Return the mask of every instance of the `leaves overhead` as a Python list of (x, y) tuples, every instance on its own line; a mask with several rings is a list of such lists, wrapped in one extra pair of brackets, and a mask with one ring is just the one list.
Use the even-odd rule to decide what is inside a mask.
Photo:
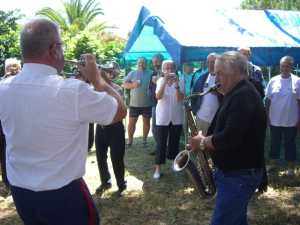
[(21, 18), (22, 18), (22, 16), (18, 10), (11, 11), (5, 12), (1, 10), (0, 11), (0, 75), (3, 75), (4, 71), (4, 65), (5, 59), (12, 57), (15, 57), (20, 58), (19, 37), (19, 25), (17, 24), (17, 20)]
[[(101, 7), (100, 8), (100, 3), (95, 0), (88, 0), (84, 4), (82, 0), (72, 0), (68, 1), (61, 1), (63, 6), (63, 11), (59, 11), (48, 7), (43, 8), (35, 14), (40, 15), (47, 17), (58, 24), (63, 31), (72, 33), (77, 31), (81, 31), (87, 28), (92, 21), (99, 15), (105, 15)], [(99, 28), (103, 29), (104, 28), (103, 24), (99, 24)]]
[(270, 9), (289, 10), (300, 10), (300, 0), (243, 0), (241, 4), (241, 8), (244, 9), (252, 9), (261, 10)]

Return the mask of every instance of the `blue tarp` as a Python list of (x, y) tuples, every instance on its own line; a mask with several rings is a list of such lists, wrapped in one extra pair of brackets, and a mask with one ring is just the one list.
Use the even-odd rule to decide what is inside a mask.
[(178, 12), (164, 14), (164, 11), (157, 13), (146, 8), (142, 7), (135, 25), (132, 31), (124, 51), (124, 58), (127, 60), (135, 60), (138, 56), (144, 56), (149, 59), (153, 54), (162, 53), (167, 58), (172, 58), (179, 65), (185, 62), (196, 61), (204, 61), (209, 53), (214, 52), (221, 53), (228, 50), (235, 50), (239, 47), (243, 46), (247, 46), (251, 47), (252, 53), (252, 60), (255, 64), (267, 66), (274, 65), (278, 65), (281, 57), (285, 55), (289, 55), (294, 57), (296, 62), (300, 63), (300, 12), (292, 11), (268, 10), (234, 10), (224, 11), (218, 10), (206, 12), (196, 9), (190, 9), (190, 13), (183, 16)]

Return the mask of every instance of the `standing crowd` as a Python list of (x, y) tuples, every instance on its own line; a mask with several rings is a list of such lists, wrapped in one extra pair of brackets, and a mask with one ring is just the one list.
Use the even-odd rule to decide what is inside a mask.
[[(108, 65), (106, 70), (97, 68), (95, 56), (88, 54), (82, 55), (85, 65), (78, 65), (79, 73), (76, 79), (64, 79), (59, 75), (64, 66), (64, 56), (59, 28), (55, 23), (45, 19), (34, 19), (25, 25), (20, 35), (20, 40), (23, 68), (17, 59), (8, 59), (5, 63), (5, 74), (0, 82), (0, 139), (2, 179), (11, 193), (19, 215), (26, 225), (53, 224), (89, 225), (100, 224), (100, 217), (88, 188), (83, 179), (87, 154), (92, 144), (88, 140), (89, 132), (95, 131), (91, 124), (96, 123), (95, 143), (97, 160), (101, 183), (95, 193), (101, 196), (104, 192), (112, 187), (111, 176), (108, 168), (107, 157), (109, 148), (114, 173), (118, 189), (117, 194), (121, 197), (126, 189), (124, 156), (126, 145), (128, 149), (134, 144), (134, 135), (138, 118), (141, 114), (143, 119), (143, 145), (146, 146), (150, 126), (155, 141), (153, 179), (160, 180), (162, 168), (167, 159), (174, 160), (179, 151), (180, 138), (183, 131), (187, 131), (185, 120), (183, 101), (190, 94), (207, 92), (206, 95), (194, 97), (190, 103), (195, 117), (199, 134), (189, 139), (188, 148), (192, 151), (206, 151), (211, 157), (214, 164), (214, 178), (217, 188), (216, 203), (212, 219), (212, 225), (247, 224), (247, 207), (253, 193), (259, 188), (266, 189), (267, 181), (264, 148), (267, 124), (270, 128), (271, 140), (270, 156), (272, 168), (276, 167), (280, 158), (280, 148), (282, 139), (285, 151), (284, 157), (289, 166), (288, 175), (294, 175), (295, 170), (297, 129), (299, 125), (300, 104), (300, 79), (292, 73), (294, 62), (293, 57), (283, 56), (280, 61), (280, 74), (273, 77), (266, 85), (261, 69), (251, 62), (251, 50), (247, 47), (220, 54), (210, 53), (207, 57), (207, 71), (201, 70), (194, 71), (193, 63), (184, 63), (180, 75), (174, 60), (164, 60), (161, 54), (152, 56), (152, 70), (147, 69), (147, 60), (141, 56), (137, 61), (137, 69), (127, 74), (121, 87), (113, 82), (120, 71), (117, 64)], [(128, 132), (128, 140), (125, 144), (125, 128), (122, 121), (126, 117), (127, 110), (124, 103), (122, 87), (130, 92)], [(216, 84), (220, 85), (217, 91), (206, 92)]]

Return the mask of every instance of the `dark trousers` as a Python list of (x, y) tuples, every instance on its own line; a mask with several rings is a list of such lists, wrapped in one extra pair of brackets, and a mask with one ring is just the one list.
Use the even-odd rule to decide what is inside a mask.
[(180, 137), (182, 129), (182, 125), (174, 125), (171, 123), (167, 126), (157, 126), (157, 148), (155, 162), (158, 165), (163, 164), (166, 162), (166, 158), (173, 160), (176, 156), (178, 154), (179, 150)]
[(296, 142), (297, 128), (295, 127), (284, 127), (270, 126), (271, 140), (271, 145), (270, 158), (273, 159), (279, 159), (280, 157), (280, 151), (281, 141), (283, 138), (283, 143), (285, 151), (285, 159), (288, 161), (295, 161), (296, 159)]
[(88, 144), (88, 150), (89, 150), (93, 147), (94, 141), (94, 125), (95, 124), (91, 123), (89, 125), (89, 129)]
[(110, 152), (112, 164), (115, 176), (119, 189), (123, 189), (126, 184), (124, 179), (125, 169), (124, 163), (125, 147), (125, 131), (124, 126), (122, 122), (120, 122), (107, 126), (96, 125), (96, 153), (98, 165), (99, 172), (102, 185), (103, 184), (108, 183), (111, 177), (108, 169), (107, 158), (108, 147), (110, 147)]
[(11, 186), (11, 190), (13, 198), (17, 211), (25, 225), (96, 225), (100, 225), (100, 218), (91, 195), (83, 179), (78, 179), (59, 189), (47, 191), (33, 191), (13, 186)]
[(5, 137), (2, 130), (1, 121), (0, 124), (0, 158), (1, 170), (2, 180), (6, 187), (9, 188), (9, 183), (7, 178), (6, 167), (6, 144)]

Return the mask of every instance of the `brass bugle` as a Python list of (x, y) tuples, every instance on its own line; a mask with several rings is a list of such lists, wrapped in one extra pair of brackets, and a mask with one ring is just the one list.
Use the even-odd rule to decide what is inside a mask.
[[(112, 73), (114, 77), (118, 76), (120, 72), (120, 69), (119, 64), (114, 61), (107, 61), (103, 64), (96, 64), (97, 67), (105, 72)], [(70, 65), (76, 66), (81, 65), (85, 65), (84, 59), (76, 60), (66, 60), (65, 58), (65, 63), (72, 64)]]
[[(67, 63), (73, 65), (73, 66), (82, 65), (84, 66), (85, 64), (84, 60), (65, 60), (67, 59), (64, 60), (66, 64)], [(102, 66), (96, 63), (96, 65), (98, 68), (102, 68), (100, 67)]]
[[(96, 66), (100, 69), (108, 70), (109, 69), (117, 69), (115, 68), (119, 69), (119, 64), (114, 61), (107, 61), (103, 64), (97, 64), (96, 62)], [(63, 60), (67, 63), (71, 64), (75, 66), (79, 64), (79, 65), (83, 65), (84, 67), (85, 63), (84, 59), (76, 60), (65, 60), (67, 59)]]

